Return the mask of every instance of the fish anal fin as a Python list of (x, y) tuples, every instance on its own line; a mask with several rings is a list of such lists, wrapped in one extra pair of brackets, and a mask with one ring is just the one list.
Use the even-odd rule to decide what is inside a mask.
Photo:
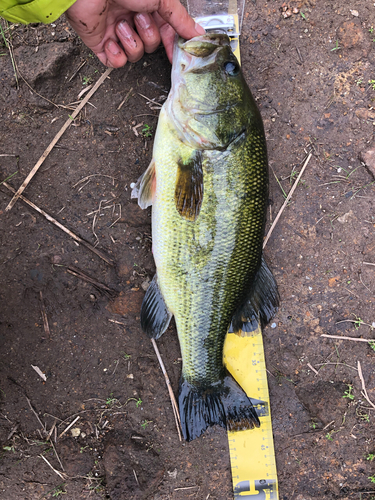
[(179, 160), (178, 165), (175, 189), (175, 198), (176, 208), (182, 217), (190, 221), (195, 221), (199, 214), (203, 199), (203, 180), (202, 157), (202, 153), (199, 151), (195, 151), (187, 160)]
[(260, 322), (262, 328), (269, 322), (278, 309), (279, 301), (279, 295), (276, 282), (272, 273), (268, 267), (263, 257), (262, 258), (260, 268), (255, 276), (252, 284), (246, 299), (237, 310), (234, 315), (230, 326), (228, 332), (243, 336), (251, 336), (256, 330)]
[(169, 311), (166, 305), (158, 284), (157, 275), (155, 275), (154, 278), (148, 288), (142, 303), (141, 312), (141, 326), (143, 330), (149, 338), (158, 339), (165, 331), (168, 328), (172, 315)]
[(148, 167), (142, 176), (138, 180), (135, 184), (132, 190), (131, 194), (131, 198), (138, 198), (138, 203), (141, 208), (144, 209), (152, 205), (153, 199), (155, 193), (156, 187), (156, 183), (155, 162), (153, 158)]
[(250, 399), (228, 372), (225, 372), (221, 382), (209, 387), (200, 389), (195, 387), (182, 377), (180, 382), (179, 395), (179, 407), (182, 431), (185, 439), (190, 441), (198, 437), (210, 426), (219, 425), (230, 430), (245, 430), (260, 426), (260, 422), (256, 411)]

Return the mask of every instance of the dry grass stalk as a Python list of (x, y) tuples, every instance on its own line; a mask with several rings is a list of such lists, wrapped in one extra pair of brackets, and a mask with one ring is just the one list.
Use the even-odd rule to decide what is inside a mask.
[(49, 340), (51, 336), (49, 325), (44, 301), (42, 291), (40, 291), (41, 311), (43, 321), (44, 329), (46, 335)]
[(80, 105), (76, 108), (72, 115), (65, 123), (44, 152), (36, 164), (26, 178), (6, 208), (6, 211), (9, 211), (14, 205), (31, 180), (52, 150), (55, 145), (65, 132), (72, 123), (74, 119), (92, 96), (109, 75), (113, 68), (108, 68), (102, 75), (93, 87), (82, 101)]
[(78, 416), (71, 422), (72, 423), (67, 426), (65, 430), (61, 433), (60, 434), (58, 437), (59, 440), (74, 424), (80, 419), (80, 416)]
[(120, 104), (117, 109), (117, 111), (119, 111), (123, 105), (124, 105), (128, 98), (130, 94), (133, 90), (133, 86), (128, 92), (123, 100)]
[(331, 338), (336, 339), (343, 340), (347, 340), (359, 342), (364, 342), (368, 343), (372, 341), (372, 339), (353, 338), (354, 337), (340, 336), (324, 334), (321, 334), (321, 337)]
[(290, 200), (294, 192), (297, 187), (300, 180), (312, 156), (312, 152), (311, 154), (310, 152), (296, 180), (289, 192), (287, 197), (284, 202), (284, 203), (281, 208), (269, 230), (267, 235), (263, 243), (263, 247), (264, 249), (278, 221), (280, 217)]
[(38, 415), (34, 409), (31, 403), (31, 402), (27, 396), (25, 396), (27, 400), (29, 406), (31, 410), (37, 419), (44, 433), (46, 432), (45, 426), (41, 421)]
[(68, 82), (71, 82), (72, 80), (78, 73), (86, 63), (88, 61), (84, 60), (86, 61), (83, 61), (77, 69), (72, 75), (69, 79)]
[(317, 375), (318, 375), (318, 371), (309, 363), (307, 363), (307, 366)]
[(62, 480), (64, 480), (68, 477), (65, 473), (61, 473), (53, 467), (50, 463), (43, 455), (39, 455), (48, 465)]
[(108, 296), (112, 297), (118, 294), (117, 293), (117, 292), (106, 285), (92, 278), (79, 269), (73, 266), (67, 268), (67, 272), (72, 275), (77, 277), (91, 284), (97, 289), (100, 291), (105, 292)]
[(31, 366), (35, 371), (43, 380), (45, 383), (47, 379), (47, 378), (45, 374), (41, 371), (39, 367), (31, 364)]
[(362, 372), (360, 361), (359, 360), (357, 365), (358, 367), (358, 373), (361, 381), (362, 387), (362, 393), (365, 398), (370, 405), (375, 409), (375, 405), (369, 398), (366, 388), (364, 378)]
[[(42, 215), (48, 220), (71, 237), (77, 242), (81, 244), (90, 250), (107, 263), (111, 266), (113, 266), (113, 261), (106, 256), (99, 250), (93, 247), (92, 245), (81, 238), (68, 229), (51, 216), (48, 214), (22, 195), (19, 195), (19, 198), (35, 210)], [(15, 191), (10, 185), (3, 181), (3, 186), (4, 186), (13, 193), (15, 193)]]
[(180, 419), (177, 403), (172, 389), (170, 381), (165, 368), (164, 364), (162, 360), (155, 340), (151, 338), (151, 341), (158, 359), (161, 368), (164, 375), (167, 387), (170, 397), (175, 420), (180, 442), (182, 439), (180, 428), (181, 424)]

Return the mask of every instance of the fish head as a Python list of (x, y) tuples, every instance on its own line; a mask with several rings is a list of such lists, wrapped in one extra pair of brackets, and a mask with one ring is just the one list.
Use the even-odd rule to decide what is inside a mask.
[(187, 41), (181, 38), (176, 39), (174, 50), (172, 72), (172, 86), (166, 106), (170, 117), (174, 123), (181, 139), (195, 148), (204, 149), (225, 149), (237, 137), (247, 129), (249, 122), (249, 116), (258, 110), (242, 74), (239, 63), (231, 49), (229, 37), (221, 33), (209, 33)]

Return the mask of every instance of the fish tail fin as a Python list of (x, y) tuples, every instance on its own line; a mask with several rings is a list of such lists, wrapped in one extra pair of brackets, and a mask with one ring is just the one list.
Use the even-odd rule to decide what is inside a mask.
[(244, 303), (239, 307), (234, 315), (229, 329), (229, 333), (236, 333), (242, 335), (250, 334), (257, 329), (258, 323), (263, 327), (269, 322), (278, 309), (279, 301), (279, 295), (275, 279), (262, 256), (261, 265), (254, 279), (250, 290)]
[(219, 425), (230, 431), (251, 429), (260, 426), (260, 422), (254, 406), (243, 390), (231, 376), (227, 371), (225, 375), (219, 383), (202, 389), (198, 389), (187, 381), (184, 377), (181, 377), (179, 390), (179, 407), (183, 437), (188, 441), (190, 441), (198, 437), (209, 427), (215, 425)]

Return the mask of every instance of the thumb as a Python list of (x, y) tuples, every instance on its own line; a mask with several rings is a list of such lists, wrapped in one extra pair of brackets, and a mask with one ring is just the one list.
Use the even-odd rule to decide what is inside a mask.
[(171, 25), (180, 36), (186, 39), (205, 34), (205, 30), (191, 18), (184, 6), (177, 0), (161, 0), (159, 4), (158, 13), (167, 23)]

